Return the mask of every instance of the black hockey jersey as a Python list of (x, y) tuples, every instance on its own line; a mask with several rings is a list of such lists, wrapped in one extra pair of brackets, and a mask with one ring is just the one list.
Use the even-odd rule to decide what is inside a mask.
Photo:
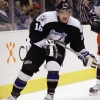
[(29, 36), (32, 44), (34, 43), (36, 45), (40, 47), (43, 47), (41, 46), (45, 45), (45, 40), (48, 39), (57, 40), (67, 43), (65, 44), (70, 44), (70, 47), (77, 52), (78, 52), (85, 48), (84, 44), (84, 40), (82, 27), (79, 21), (71, 16), (70, 17), (68, 21), (69, 22), (65, 24), (58, 21), (58, 19), (57, 12), (55, 11), (49, 11), (51, 12), (46, 12), (38, 16), (31, 24), (30, 28), (30, 32)]

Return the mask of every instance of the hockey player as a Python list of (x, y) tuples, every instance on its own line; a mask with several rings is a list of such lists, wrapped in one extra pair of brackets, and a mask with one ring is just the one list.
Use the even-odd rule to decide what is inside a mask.
[[(97, 54), (100, 56), (100, 0), (98, 0), (96, 4), (94, 5), (93, 9), (90, 8), (91, 2), (87, 4), (87, 8), (89, 12), (90, 10), (89, 16), (90, 20), (91, 30), (96, 33), (97, 33), (97, 38), (98, 50)], [(98, 93), (100, 90), (100, 68), (97, 68), (96, 75), (96, 85), (93, 87), (92, 87), (89, 89), (90, 95), (98, 94)], [(84, 2), (87, 2), (89, 0), (84, 0)], [(100, 60), (99, 61), (98, 63), (100, 64)], [(98, 58), (100, 59), (100, 57)]]
[[(93, 9), (91, 10), (89, 15), (91, 23), (91, 30), (97, 33), (98, 35), (97, 36), (98, 50), (97, 54), (100, 56), (100, 0), (97, 0), (99, 1), (95, 4)], [(99, 94), (98, 93), (100, 90), (100, 68), (97, 68), (96, 77), (96, 85), (95, 86), (90, 88), (89, 93), (90, 91), (91, 95), (95, 94)], [(100, 65), (100, 61), (99, 59), (99, 63)], [(99, 58), (100, 60), (100, 57)]]
[[(52, 11), (43, 13), (34, 20), (31, 24), (30, 29), (30, 33), (29, 35), (30, 39), (31, 47), (26, 55), (26, 56), (23, 63), (22, 68), (18, 75), (17, 79), (15, 80), (11, 94), (11, 96), (6, 100), (17, 100), (17, 98), (20, 94), (20, 93), (25, 87), (27, 83), (27, 82), (33, 75), (35, 73), (39, 70), (40, 67), (44, 62), (46, 59), (46, 65), (48, 73), (47, 76), (47, 93), (43, 100), (53, 100), (54, 94), (55, 94), (55, 90), (58, 84), (59, 79), (59, 75), (60, 67), (62, 64), (65, 57), (65, 48), (57, 44), (56, 45), (56, 41), (60, 41), (62, 43), (70, 44), (70, 47), (75, 51), (79, 53), (85, 57), (89, 57), (92, 61), (90, 65), (92, 67), (97, 67), (95, 66), (96, 62), (95, 57), (90, 54), (85, 48), (82, 27), (79, 21), (76, 19), (70, 16), (71, 14), (71, 7), (69, 3), (65, 1), (61, 1), (58, 5), (57, 7), (57, 11)], [(88, 66), (87, 65), (89, 61), (88, 59), (84, 59), (83, 62), (84, 66)], [(81, 56), (78, 57), (81, 59)]]

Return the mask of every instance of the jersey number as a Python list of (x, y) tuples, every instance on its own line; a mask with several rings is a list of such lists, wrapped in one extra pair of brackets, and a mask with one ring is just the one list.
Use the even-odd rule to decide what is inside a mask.
[(36, 23), (35, 26), (35, 30), (42, 31), (43, 30), (41, 25), (38, 24), (40, 23)]

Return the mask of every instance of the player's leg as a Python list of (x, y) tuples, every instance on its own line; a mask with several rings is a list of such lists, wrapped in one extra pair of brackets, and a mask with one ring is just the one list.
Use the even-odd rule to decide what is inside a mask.
[[(89, 89), (90, 95), (98, 94), (99, 91), (100, 93), (100, 68), (97, 68), (96, 75), (96, 85), (92, 87)], [(98, 63), (100, 64), (100, 34), (98, 34), (97, 37), (98, 50), (97, 55), (98, 53), (99, 59)]]
[(94, 95), (99, 93), (100, 91), (100, 68), (97, 68), (96, 77), (96, 85), (92, 87), (89, 89), (90, 95)]
[(11, 96), (6, 100), (17, 100), (17, 98), (20, 94), (20, 92), (24, 89), (27, 84), (27, 81), (33, 76), (34, 72), (37, 72), (39, 68), (43, 63), (45, 59), (46, 55), (45, 57), (45, 50), (40, 48), (36, 46), (32, 46), (28, 52), (23, 63), (22, 69), (21, 70), (18, 75), (17, 79), (15, 80), (11, 94)]
[(51, 57), (47, 57), (46, 61), (47, 59), (47, 63), (46, 66), (48, 71), (47, 78), (47, 94), (43, 100), (53, 100), (54, 94), (55, 94), (55, 90), (58, 84), (59, 78), (59, 74), (60, 68), (63, 62), (65, 55), (65, 49), (63, 47), (57, 46), (58, 50), (58, 55), (59, 55), (56, 61), (55, 59)]

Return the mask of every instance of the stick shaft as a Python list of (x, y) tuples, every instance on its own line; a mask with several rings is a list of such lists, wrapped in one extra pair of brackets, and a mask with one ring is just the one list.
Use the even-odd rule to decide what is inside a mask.
[[(77, 52), (76, 52), (72, 49), (67, 47), (66, 45), (59, 41), (56, 41), (56, 45), (57, 44), (68, 50), (72, 52), (78, 56), (82, 56), (80, 57), (84, 60), (89, 58), (85, 57), (81, 54)], [(100, 68), (100, 65), (99, 64), (95, 65), (98, 67), (96, 68)]]
[(72, 52), (78, 56), (80, 56), (84, 59), (86, 59), (86, 57), (85, 57), (81, 54), (77, 52), (76, 53), (73, 49), (66, 47), (68, 46), (64, 46), (66, 45), (58, 41), (56, 41), (56, 45), (57, 44), (67, 49)]

